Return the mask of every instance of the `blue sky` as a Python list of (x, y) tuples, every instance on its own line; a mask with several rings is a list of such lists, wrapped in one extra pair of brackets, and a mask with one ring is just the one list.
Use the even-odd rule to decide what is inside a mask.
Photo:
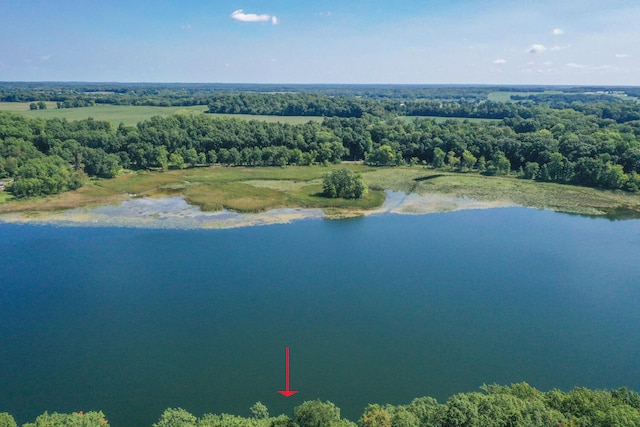
[(366, 0), (237, 0), (128, 0), (0, 0), (0, 81), (234, 82), (271, 83), (359, 83), (640, 85), (640, 1), (636, 0), (458, 0), (392, 1)]

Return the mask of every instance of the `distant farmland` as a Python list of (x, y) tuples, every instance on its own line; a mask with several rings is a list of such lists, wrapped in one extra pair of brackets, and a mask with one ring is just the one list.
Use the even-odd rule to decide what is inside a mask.
[[(92, 118), (96, 120), (108, 121), (117, 127), (121, 122), (128, 126), (133, 126), (154, 116), (166, 116), (174, 114), (203, 114), (208, 107), (203, 105), (186, 107), (179, 106), (169, 107), (147, 106), (132, 106), (98, 105), (89, 107), (57, 109), (55, 102), (47, 102), (47, 110), (30, 110), (28, 102), (0, 102), (0, 111), (6, 111), (18, 113), (29, 117), (46, 118), (65, 118), (70, 121)], [(212, 117), (235, 117), (241, 119), (296, 124), (305, 123), (309, 121), (323, 121), (322, 117), (308, 116), (275, 116), (232, 114), (211, 114)]]

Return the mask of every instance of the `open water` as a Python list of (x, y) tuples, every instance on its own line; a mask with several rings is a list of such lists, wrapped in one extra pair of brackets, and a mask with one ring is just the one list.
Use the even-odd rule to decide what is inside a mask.
[[(357, 420), (367, 403), (408, 403), (412, 398), (429, 395), (443, 402), (454, 393), (476, 391), (484, 383), (508, 384), (523, 381), (543, 390), (579, 387), (640, 389), (640, 220), (611, 221), (522, 208), (507, 208), (425, 215), (382, 215), (339, 221), (308, 219), (288, 224), (220, 230), (178, 230), (0, 224), (0, 411), (13, 414), (19, 423), (31, 421), (42, 412), (104, 411), (112, 426), (151, 426), (167, 407), (182, 407), (197, 416), (210, 412), (250, 416), (249, 407), (261, 400), (273, 414), (290, 414), (301, 402), (318, 398), (334, 402), (348, 419)], [(291, 348), (291, 386), (300, 393), (288, 399), (276, 393), (284, 388), (284, 347)]]

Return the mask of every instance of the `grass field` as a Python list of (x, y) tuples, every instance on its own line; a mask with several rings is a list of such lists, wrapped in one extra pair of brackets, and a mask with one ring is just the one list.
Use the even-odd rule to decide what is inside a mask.
[[(90, 117), (96, 120), (108, 121), (117, 127), (121, 122), (128, 126), (134, 126), (139, 122), (155, 116), (167, 116), (173, 114), (201, 114), (207, 110), (208, 106), (174, 107), (133, 106), (99, 105), (80, 108), (57, 109), (55, 102), (47, 102), (48, 109), (44, 110), (30, 110), (29, 103), (0, 102), (0, 110), (22, 114), (29, 117), (44, 118), (64, 118), (70, 121), (86, 119)], [(309, 121), (322, 121), (322, 117), (249, 115), (237, 114), (211, 114), (210, 117), (232, 117), (249, 120), (257, 120), (271, 122), (277, 122), (293, 124), (307, 123)]]
[[(0, 194), (0, 213), (51, 211), (119, 202), (133, 196), (181, 195), (191, 204), (200, 206), (204, 210), (214, 211), (224, 208), (239, 212), (259, 212), (277, 208), (321, 208), (333, 216), (353, 216), (381, 206), (385, 198), (384, 189), (425, 194), (430, 194), (546, 209), (588, 215), (606, 215), (613, 218), (640, 217), (640, 195), (621, 192), (530, 181), (509, 177), (488, 177), (473, 173), (458, 173), (415, 167), (377, 168), (352, 163), (328, 166), (272, 168), (215, 167), (159, 172), (130, 172), (110, 180), (93, 180), (79, 190), (41, 199), (18, 201), (12, 200), (6, 201)], [(367, 196), (360, 200), (329, 199), (321, 195), (321, 178), (329, 170), (345, 167), (361, 173), (370, 190)]]

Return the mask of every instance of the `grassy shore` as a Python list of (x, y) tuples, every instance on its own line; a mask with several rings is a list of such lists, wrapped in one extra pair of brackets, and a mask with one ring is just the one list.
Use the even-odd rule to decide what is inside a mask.
[[(438, 195), (454, 198), (467, 198), (506, 205), (518, 205), (588, 215), (605, 215), (613, 217), (640, 217), (640, 195), (563, 185), (536, 182), (509, 177), (488, 177), (473, 173), (455, 173), (415, 167), (379, 168), (350, 163), (330, 166), (271, 168), (215, 167), (159, 172), (129, 172), (110, 180), (93, 180), (79, 190), (41, 199), (11, 200), (5, 193), (0, 196), (0, 213), (52, 211), (119, 202), (131, 197), (146, 196), (182, 195), (188, 202), (206, 211), (216, 211), (224, 208), (238, 212), (251, 213), (286, 207), (324, 209), (329, 215), (338, 217), (358, 215), (381, 206), (385, 198), (384, 189), (412, 193)], [(370, 190), (365, 198), (358, 200), (331, 199), (322, 196), (321, 180), (323, 175), (334, 168), (346, 167), (361, 173)]]

